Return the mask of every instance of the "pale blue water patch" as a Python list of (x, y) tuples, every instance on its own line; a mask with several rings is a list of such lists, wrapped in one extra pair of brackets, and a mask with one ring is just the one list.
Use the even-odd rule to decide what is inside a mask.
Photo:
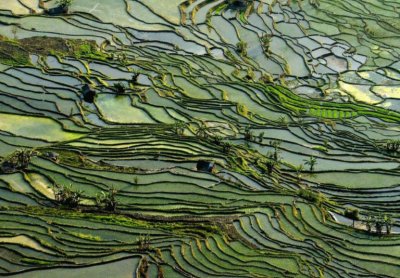
[(254, 180), (242, 174), (236, 172), (230, 171), (224, 169), (217, 174), (227, 180), (238, 181), (242, 184), (257, 190), (266, 191), (267, 189), (263, 186)]
[(131, 79), (133, 73), (126, 70), (123, 70), (114, 66), (97, 62), (91, 62), (89, 65), (92, 70), (95, 70), (108, 77), (112, 79)]
[(201, 55), (206, 53), (203, 46), (199, 45), (192, 41), (186, 41), (180, 36), (173, 32), (168, 31), (152, 32), (146, 32), (138, 31), (133, 29), (129, 29), (129, 32), (139, 40), (146, 41), (163, 42), (167, 44), (172, 44), (178, 46), (179, 48), (191, 53)]
[(113, 262), (87, 267), (71, 268), (73, 267), (63, 268), (57, 268), (41, 270), (33, 271), (19, 274), (15, 275), (19, 278), (64, 278), (66, 277), (71, 278), (94, 277), (108, 277), (129, 278), (136, 277), (136, 269), (139, 263), (140, 257), (135, 257), (133, 258), (126, 259), (119, 261)]

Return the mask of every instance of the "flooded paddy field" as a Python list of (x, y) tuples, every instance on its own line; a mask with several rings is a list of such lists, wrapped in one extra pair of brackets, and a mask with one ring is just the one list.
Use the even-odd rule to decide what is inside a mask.
[(140, 277), (400, 277), (400, 2), (385, 0), (310, 0), (298, 1), (276, 0), (167, 0), (83, 0), (63, 1), (9, 0), (0, 3), (0, 276), (23, 277)]

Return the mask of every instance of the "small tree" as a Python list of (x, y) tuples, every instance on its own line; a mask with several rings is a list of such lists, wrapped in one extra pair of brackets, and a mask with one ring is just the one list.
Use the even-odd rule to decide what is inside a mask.
[(138, 240), (137, 242), (139, 251), (149, 251), (150, 249), (150, 236), (148, 235), (144, 236), (140, 235)]
[(365, 225), (368, 233), (371, 233), (372, 231), (372, 227), (373, 219), (371, 215), (369, 214), (368, 214), (363, 222), (364, 222)]
[(222, 136), (218, 135), (214, 135), (216, 136), (212, 136), (211, 139), (213, 143), (219, 146), (220, 145), (221, 145), (223, 137), (222, 139)]
[(197, 136), (203, 138), (208, 138), (209, 134), (209, 129), (205, 123), (201, 123), (201, 124), (197, 130), (196, 133)]
[(345, 217), (347, 217), (353, 220), (352, 226), (354, 227), (355, 223), (355, 221), (361, 220), (360, 219), (359, 210), (357, 209), (352, 209), (346, 208), (345, 213), (344, 212)]
[(119, 94), (124, 94), (126, 90), (126, 87), (124, 83), (120, 82), (119, 82), (113, 85), (113, 87), (114, 91)]
[(250, 129), (250, 126), (246, 126), (244, 133), (244, 139), (247, 141), (253, 141), (254, 137), (253, 133)]
[(275, 161), (278, 161), (278, 157), (280, 150), (279, 150), (281, 143), (281, 141), (279, 140), (272, 140), (274, 141), (270, 141), (270, 145), (274, 148), (274, 152), (273, 157)]
[(391, 234), (391, 229), (393, 224), (393, 220), (391, 216), (386, 214), (384, 216), (384, 223), (386, 227), (386, 232), (387, 234)]
[(379, 216), (375, 216), (373, 219), (376, 231), (376, 232), (378, 235), (382, 235), (382, 231), (385, 224), (382, 215), (377, 215)]
[(14, 40), (17, 40), (18, 39), (17, 35), (18, 29), (18, 27), (14, 25), (11, 30), (12, 33), (14, 37)]
[(265, 33), (261, 38), (262, 48), (263, 46), (264, 52), (267, 56), (269, 56), (270, 52), (270, 44), (272, 40), (272, 36), (269, 34)]
[(108, 211), (115, 211), (117, 207), (118, 203), (116, 196), (118, 192), (118, 190), (113, 187), (110, 187), (107, 192), (101, 191), (101, 193), (96, 196), (96, 203), (99, 208), (103, 208)]
[(264, 138), (264, 134), (266, 133), (262, 132), (260, 134), (259, 132), (258, 139), (259, 143), (262, 143)]
[(268, 174), (272, 174), (272, 171), (273, 173), (274, 169), (276, 169), (279, 165), (278, 161), (274, 160), (272, 156), (270, 156), (268, 161), (266, 163), (267, 168), (268, 172)]
[(223, 142), (222, 145), (223, 153), (228, 154), (229, 154), (232, 149), (233, 146), (232, 143), (228, 142)]
[(295, 168), (296, 172), (297, 180), (298, 183), (300, 183), (302, 175), (302, 173), (304, 170), (304, 166), (305, 165), (301, 164)]
[(139, 73), (135, 72), (136, 73), (132, 73), (134, 74), (132, 75), (130, 83), (133, 85), (137, 85), (138, 83)]
[(72, 185), (71, 183), (69, 186), (63, 185), (60, 186), (56, 185), (54, 191), (55, 199), (60, 205), (65, 206), (71, 208), (76, 208), (79, 204), (83, 191), (79, 190), (73, 190)]
[(186, 123), (182, 121), (179, 121), (175, 122), (173, 126), (175, 134), (179, 135), (177, 136), (182, 136), (184, 133), (184, 131), (186, 127)]
[(236, 45), (236, 50), (241, 56), (246, 57), (247, 55), (247, 50), (248, 46), (247, 42), (240, 40)]
[(310, 156), (308, 160), (304, 160), (306, 165), (309, 165), (311, 173), (312, 172), (314, 171), (314, 167), (317, 163), (317, 159), (314, 156)]

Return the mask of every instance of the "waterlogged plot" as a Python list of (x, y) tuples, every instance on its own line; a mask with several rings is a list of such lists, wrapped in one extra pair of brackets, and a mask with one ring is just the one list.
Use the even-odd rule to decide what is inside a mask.
[(399, 3), (395, 1), (283, 0), (191, 0), (157, 1), (110, 0), (88, 1), (80, 0), (42, 1), (15, 0), (0, 2), (0, 206), (0, 275), (20, 277), (227, 277), (400, 277), (400, 63)]
[(63, 130), (63, 128), (61, 124), (51, 119), (39, 117), (34, 117), (25, 115), (11, 114), (0, 113), (0, 129), (5, 132), (13, 135), (52, 142), (67, 141), (76, 139), (85, 135), (84, 133), (80, 134), (81, 133), (72, 132), (67, 130)]

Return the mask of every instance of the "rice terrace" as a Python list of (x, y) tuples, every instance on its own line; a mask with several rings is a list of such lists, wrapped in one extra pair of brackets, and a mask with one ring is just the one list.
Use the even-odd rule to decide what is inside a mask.
[(82, 277), (151, 278), (210, 277), (238, 278), (245, 277), (400, 278), (400, 0), (0, 0), (0, 276), (24, 278)]

